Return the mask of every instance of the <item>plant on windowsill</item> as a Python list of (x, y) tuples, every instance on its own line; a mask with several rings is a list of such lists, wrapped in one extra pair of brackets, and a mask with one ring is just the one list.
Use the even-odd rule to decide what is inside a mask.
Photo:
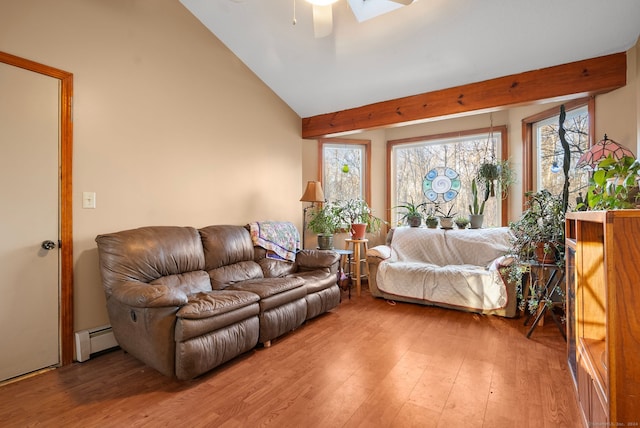
[(455, 218), (454, 222), (459, 229), (464, 229), (468, 226), (470, 221), (469, 220), (467, 217), (460, 216), (456, 218)]
[(341, 221), (340, 212), (340, 208), (331, 202), (327, 202), (311, 213), (307, 228), (318, 235), (318, 245), (319, 249), (333, 249), (333, 236), (340, 228)]
[(436, 206), (436, 212), (440, 214), (440, 224), (441, 228), (446, 229), (453, 229), (453, 221), (457, 214), (458, 213), (453, 212), (454, 207), (453, 203), (449, 208), (446, 213), (441, 210), (439, 206)]
[(486, 202), (489, 196), (489, 188), (485, 186), (484, 198), (482, 202), (479, 201), (478, 194), (478, 188), (476, 178), (472, 179), (472, 202), (469, 206), (469, 220), (471, 229), (477, 229), (482, 227), (484, 216), (484, 210)]
[(426, 204), (425, 202), (419, 204), (415, 204), (412, 200), (399, 205), (393, 208), (403, 210), (398, 214), (401, 214), (398, 221), (401, 222), (405, 222), (411, 227), (420, 227), (423, 217), (422, 212)]
[(437, 216), (436, 215), (436, 207), (432, 206), (425, 210), (425, 225), (429, 228), (433, 229), (437, 228), (439, 224), (439, 220)]

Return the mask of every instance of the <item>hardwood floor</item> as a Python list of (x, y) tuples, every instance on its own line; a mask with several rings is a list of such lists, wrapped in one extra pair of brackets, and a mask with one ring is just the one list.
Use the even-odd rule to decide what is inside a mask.
[(192, 381), (183, 382), (165, 377), (119, 350), (0, 387), (0, 427), (42, 426), (49, 427), (121, 427), (125, 426), (242, 427), (266, 426), (287, 427), (581, 427), (574, 391), (566, 363), (565, 343), (553, 322), (547, 322), (527, 339), (523, 319), (508, 319), (403, 303), (392, 305), (383, 300), (372, 298), (364, 289), (362, 296), (348, 300), (345, 293), (339, 307), (274, 342), (271, 348), (254, 350)]

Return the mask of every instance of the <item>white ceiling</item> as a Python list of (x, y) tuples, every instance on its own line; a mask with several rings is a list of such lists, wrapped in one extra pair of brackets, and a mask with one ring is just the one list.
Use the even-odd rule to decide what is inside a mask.
[[(179, 0), (191, 12), (302, 118), (312, 116), (532, 70), (624, 51), (635, 45), (640, 32), (640, 0), (421, 0), (361, 23), (357, 22), (346, 0), (339, 0), (333, 7), (333, 34), (324, 38), (314, 39), (311, 6), (305, 0)], [(294, 1), (297, 23), (293, 25)]]

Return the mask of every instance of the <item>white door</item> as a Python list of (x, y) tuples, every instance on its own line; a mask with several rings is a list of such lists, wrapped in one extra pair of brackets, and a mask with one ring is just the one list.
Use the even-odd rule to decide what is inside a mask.
[[(59, 340), (59, 252), (58, 247), (59, 223), (59, 80), (0, 62), (0, 344), (0, 381), (60, 364)], [(43, 241), (53, 241), (54, 249), (43, 249)]]

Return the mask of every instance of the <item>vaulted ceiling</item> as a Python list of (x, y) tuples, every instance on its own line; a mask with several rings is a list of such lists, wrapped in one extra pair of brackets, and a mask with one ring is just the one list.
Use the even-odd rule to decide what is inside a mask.
[[(346, 0), (339, 0), (333, 6), (333, 30), (328, 37), (314, 38), (311, 5), (303, 0), (179, 0), (192, 13), (302, 118), (353, 108), (387, 100), (435, 91), (537, 69), (625, 51), (635, 44), (640, 33), (640, 0), (421, 0), (359, 23)], [(386, 0), (359, 0), (369, 4)]]

